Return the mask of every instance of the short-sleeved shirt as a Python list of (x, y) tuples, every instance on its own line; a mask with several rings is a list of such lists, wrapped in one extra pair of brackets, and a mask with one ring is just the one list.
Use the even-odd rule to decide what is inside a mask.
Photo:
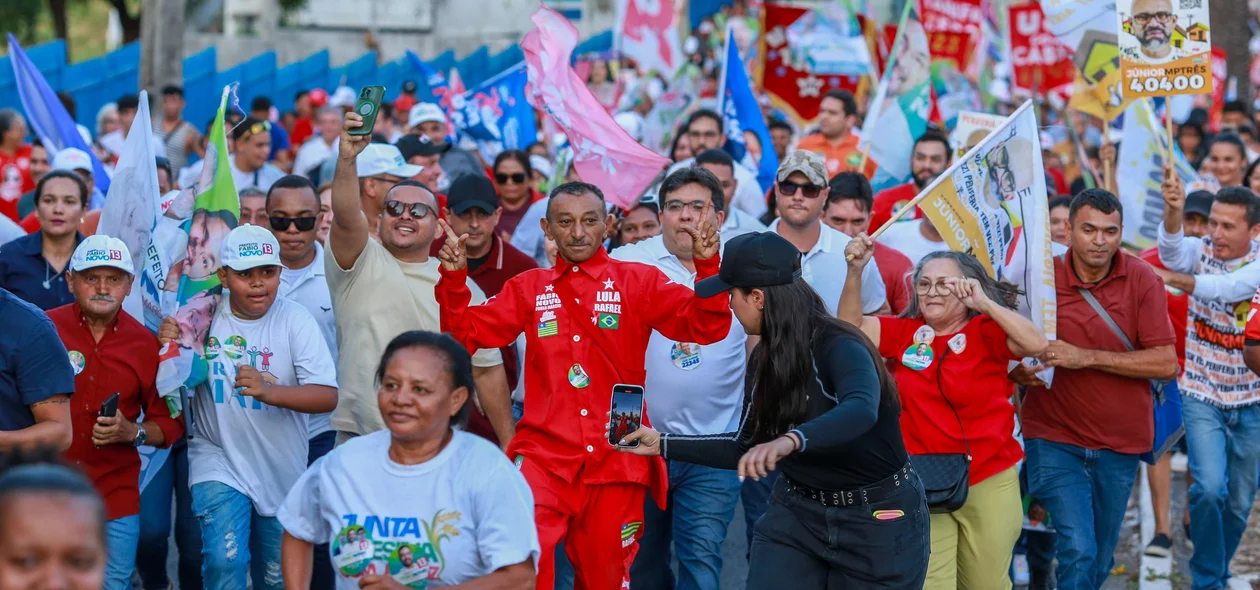
[(315, 319), (297, 302), (278, 296), (264, 317), (249, 321), (233, 315), (227, 292), (212, 321), (205, 351), (209, 370), (208, 380), (198, 387), (191, 404), (194, 422), (194, 435), (189, 442), (189, 485), (213, 481), (227, 485), (249, 497), (261, 516), (274, 516), (288, 491), (307, 467), (308, 447), (307, 414), (270, 405), (234, 391), (238, 365), (247, 364), (258, 370), (267, 381), (279, 386), (317, 385), (337, 387), (332, 359)]
[[(337, 358), (335, 318), (332, 309), (331, 296), (327, 285), (323, 246), (318, 241), (314, 244), (317, 253), (311, 264), (304, 268), (298, 269), (284, 268), (281, 274), (281, 285), (277, 294), (301, 304), (314, 317), (335, 363)], [(312, 438), (330, 430), (330, 420), (331, 412), (308, 415), (309, 436)]]
[(277, 516), (288, 534), (313, 544), (327, 543), (339, 590), (358, 590), (358, 579), (367, 575), (390, 575), (398, 582), (412, 588), (457, 585), (492, 573), (497, 569), (530, 560), (537, 564), (540, 546), (534, 521), (534, 500), (526, 481), (499, 448), (481, 438), (457, 430), (447, 445), (434, 458), (416, 465), (402, 465), (389, 459), (390, 432), (378, 431), (341, 444), (307, 470), (291, 490)]
[(23, 193), (33, 190), (35, 186), (30, 170), (30, 158), (32, 146), (28, 144), (22, 144), (13, 154), (0, 153), (0, 213), (7, 216), (16, 221), (20, 219), (17, 213), (17, 203)]
[(237, 168), (234, 155), (231, 161), (231, 171), (234, 178), (235, 187), (238, 192), (251, 187), (266, 192), (270, 189), (271, 185), (286, 174), (270, 163), (265, 163), (255, 171), (244, 171)]
[[(384, 429), (384, 423), (377, 404), (375, 371), (385, 347), (396, 335), (412, 330), (441, 331), (440, 314), (434, 290), (439, 278), (439, 263), (435, 258), (413, 263), (399, 261), (375, 239), (369, 238), (362, 252), (351, 269), (340, 269), (330, 246), (325, 255), (326, 278), (332, 295), (338, 345), (337, 375), (339, 386), (339, 402), (330, 422), (334, 429), (361, 435)], [(501, 354), (496, 348), (475, 351), (473, 362), (474, 367), (490, 367), (502, 364)], [(485, 295), (472, 279), (467, 279), (474, 306), (485, 300)]]
[(1008, 361), (1019, 360), (1007, 347), (1007, 335), (997, 323), (987, 316), (979, 315), (969, 320), (962, 330), (954, 334), (934, 334), (923, 320), (881, 316), (879, 352), (889, 363), (902, 401), (901, 430), (909, 454), (965, 453), (969, 444), (973, 460), (969, 473), (970, 483), (974, 485), (1015, 465), (1024, 455), (1014, 436), (1015, 409), (1010, 400), (1015, 388), (1007, 377)]
[[(917, 196), (919, 190), (916, 184), (912, 181), (889, 188), (879, 192), (873, 200), (870, 223), (872, 230), (881, 227), (897, 212)], [(908, 221), (922, 218), (924, 215), (921, 208), (917, 206), (912, 210), (899, 217), (897, 221)]]
[(162, 430), (167, 447), (177, 441), (184, 433), (183, 421), (172, 419), (164, 399), (157, 391), (155, 384), (159, 345), (155, 335), (123, 310), (97, 343), (79, 305), (75, 303), (52, 310), (48, 315), (67, 349), (71, 365), (75, 372), (75, 394), (71, 402), (72, 443), (65, 456), (87, 472), (106, 504), (107, 520), (139, 514), (139, 476), (141, 463), (138, 451), (129, 444), (112, 444), (96, 448), (92, 441), (92, 432), (102, 404), (115, 393), (119, 394), (118, 415), (131, 422), (138, 422), (143, 411), (144, 421), (152, 421)]
[[(1125, 454), (1139, 454), (1150, 450), (1153, 438), (1152, 401), (1149, 380), (1126, 377), (1094, 369), (1074, 369), (1056, 368), (1051, 388), (1032, 387), (1028, 389), (1021, 419), (1025, 438), (1036, 438), (1092, 449), (1106, 449)], [(1109, 274), (1093, 285), (1081, 282), (1071, 264), (1072, 256), (1072, 251), (1054, 259), (1058, 317), (1058, 339), (1080, 348), (1127, 353), (1127, 348), (1107, 327), (1076, 288), (1088, 288), (1138, 350), (1175, 344), (1175, 336), (1167, 315), (1167, 305), (1163, 282), (1150, 266), (1122, 253), (1115, 254)]]
[[(69, 291), (65, 274), (68, 264), (59, 270), (52, 267), (47, 261), (42, 252), (42, 233), (36, 232), (12, 241), (0, 247), (0, 288), (8, 289), (11, 293), (45, 311), (66, 305), (74, 302), (74, 295)], [(76, 245), (85, 237), (80, 233), (76, 238)]]
[[(863, 166), (861, 150), (859, 149), (860, 137), (854, 133), (847, 134), (840, 142), (833, 144), (821, 133), (815, 133), (802, 138), (798, 143), (796, 149), (815, 152), (823, 156), (829, 177), (845, 171), (860, 171), (869, 178), (874, 174), (877, 166), (873, 159), (867, 158)], [(864, 168), (859, 170), (859, 165)]]
[(893, 314), (898, 314), (909, 306), (911, 287), (910, 283), (914, 265), (905, 255), (895, 249), (880, 243), (875, 243), (873, 258), (877, 264), (882, 279), (885, 285), (887, 299)]
[[(836, 314), (849, 267), (845, 258), (845, 247), (852, 238), (819, 221), (820, 233), (817, 241), (808, 252), (804, 252), (801, 259), (802, 277), (822, 299), (831, 314)], [(872, 261), (863, 269), (861, 281), (861, 294), (863, 313), (874, 314), (886, 301), (887, 295), (877, 262)], [(781, 219), (776, 219), (769, 227), (769, 231), (777, 231)]]
[(0, 316), (3, 326), (0, 330), (0, 431), (15, 431), (31, 427), (36, 423), (28, 406), (60, 394), (72, 394), (74, 390), (74, 372), (69, 362), (66, 348), (61, 341), (53, 324), (42, 310), (0, 287)]

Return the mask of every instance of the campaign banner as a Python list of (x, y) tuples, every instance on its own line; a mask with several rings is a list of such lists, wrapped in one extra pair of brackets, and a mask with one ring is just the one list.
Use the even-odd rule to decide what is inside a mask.
[(506, 149), (524, 149), (538, 140), (534, 107), (529, 104), (526, 95), (528, 75), (523, 63), (485, 82), (480, 86), (462, 95), (456, 95), (453, 101), (452, 122), (459, 131), (476, 142), (478, 150), (487, 161), (492, 161), (496, 155)]
[(919, 0), (921, 21), (928, 38), (931, 55), (937, 60), (952, 60), (960, 71), (965, 71), (974, 53), (973, 48), (981, 32), (982, 9), (980, 0)]
[(1211, 49), (1207, 0), (1177, 0), (1175, 8), (1172, 0), (1118, 0), (1116, 11), (1119, 23), (1120, 67), (1123, 74), (1123, 95), (1133, 97), (1212, 93), (1211, 61)]
[[(761, 191), (769, 191), (774, 182), (779, 163), (765, 119), (752, 88), (737, 46), (734, 41), (734, 33), (732, 28), (727, 32), (725, 58), (719, 82), (718, 111), (722, 114), (726, 139), (725, 148), (736, 161), (757, 170)], [(759, 162), (754, 161), (747, 147), (746, 132), (755, 135), (762, 147)]]
[(873, 191), (878, 191), (907, 182), (910, 178), (910, 160), (914, 141), (926, 131), (932, 110), (931, 57), (925, 32), (911, 4), (907, 3), (903, 12), (889, 63), (883, 72), (877, 92), (868, 107), (868, 114), (862, 126), (863, 133), (860, 145), (879, 166), (871, 181)]
[(1018, 309), (1054, 340), (1057, 330), (1057, 306), (1045, 183), (1036, 115), (1032, 101), (1027, 101), (998, 128), (925, 189), (926, 196), (919, 205), (952, 250), (973, 255), (994, 279), (1007, 281), (1021, 288)]
[[(1135, 100), (1126, 111), (1123, 123), (1123, 138), (1118, 147), (1116, 172), (1119, 194), (1124, 210), (1123, 242), (1142, 250), (1156, 245), (1164, 208), (1162, 193), (1163, 171), (1168, 154), (1168, 139), (1164, 126), (1156, 114), (1154, 105), (1149, 98)], [(1193, 189), (1199, 177), (1174, 142), (1175, 170), (1189, 191)]]
[(1061, 43), (1049, 28), (1040, 4), (1031, 3), (1010, 6), (1008, 14), (1009, 47), (1014, 74), (1015, 88), (1041, 95), (1054, 92), (1067, 95), (1074, 81), (1074, 67), (1072, 51)]
[(1007, 119), (1006, 117), (984, 113), (964, 111), (960, 113), (949, 137), (951, 146), (954, 151), (954, 159), (960, 159), (972, 148), (982, 141), (992, 132), (998, 129)]
[(820, 76), (854, 76), (873, 75), (872, 63), (867, 40), (863, 35), (860, 20), (841, 2), (831, 2), (812, 10), (808, 10), (788, 26), (785, 31), (788, 49), (793, 63), (805, 65), (812, 74)]
[(621, 56), (635, 59), (643, 71), (656, 71), (667, 79), (672, 77), (685, 60), (681, 47), (678, 22), (680, 15), (674, 2), (670, 0), (617, 0), (615, 13), (614, 42)]
[(1120, 91), (1122, 83), (1117, 34), (1113, 24), (1116, 5), (1115, 0), (1041, 0), (1040, 5), (1045, 18), (1045, 24), (1054, 36), (1072, 52), (1075, 69), (1072, 91), (1068, 103), (1071, 107), (1110, 121), (1122, 113), (1132, 99)]
[(671, 158), (670, 150), (675, 136), (682, 121), (699, 108), (700, 87), (701, 83), (699, 70), (695, 68), (682, 68), (678, 73), (668, 89), (655, 100), (651, 111), (645, 116), (643, 131), (643, 144), (657, 153)]
[[(795, 54), (787, 32), (801, 19), (814, 20), (811, 9), (775, 3), (768, 3), (762, 6), (764, 23), (759, 54), (766, 56), (763, 65), (759, 70), (756, 83), (769, 97), (773, 106), (793, 119), (799, 127), (805, 127), (818, 116), (820, 99), (827, 91), (843, 89), (860, 95), (866, 88), (872, 76), (859, 74), (839, 75), (818, 75), (807, 61), (794, 57), (803, 53), (799, 48)], [(859, 16), (858, 21), (865, 27), (865, 21)], [(864, 48), (868, 42), (864, 40)]]

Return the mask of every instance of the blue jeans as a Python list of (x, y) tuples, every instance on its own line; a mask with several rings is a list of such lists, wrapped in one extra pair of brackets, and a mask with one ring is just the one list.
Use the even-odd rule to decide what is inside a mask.
[[(740, 495), (741, 486), (736, 472), (670, 460), (668, 464), (669, 485), (667, 510), (661, 510), (651, 498), (647, 499), (644, 513), (643, 534), (639, 542), (639, 550), (631, 569), (631, 590), (667, 589), (688, 590), (715, 589), (719, 587), (723, 561), (721, 550)], [(671, 541), (679, 559), (679, 578), (676, 586), (671, 567)]]
[(1222, 409), (1189, 397), (1183, 397), (1183, 415), (1189, 452), (1188, 463), (1193, 482), (1189, 490), (1190, 536), (1194, 544), (1194, 553), (1189, 562), (1194, 590), (1224, 588), (1230, 575), (1228, 567), (1247, 525), (1260, 474), (1260, 405), (1231, 409)]
[(143, 492), (140, 499), (140, 528), (136, 554), (136, 566), (146, 590), (166, 590), (169, 586), (166, 561), (172, 525), (172, 496), (175, 503), (174, 533), (178, 554), (178, 586), (183, 590), (202, 590), (201, 565), (201, 531), (192, 510), (192, 500), (188, 482), (188, 461), (186, 444), (180, 440), (172, 449), (170, 455)]
[[(315, 545), (310, 590), (331, 590), (335, 588), (336, 580), (330, 557), (328, 544)], [(308, 443), (308, 466), (331, 451), (334, 446), (337, 432), (330, 429), (310, 439)]]
[(131, 576), (135, 567), (136, 551), (140, 528), (140, 516), (137, 514), (108, 521), (106, 525), (106, 537), (108, 558), (106, 564), (104, 590), (132, 590)]
[(281, 549), (283, 529), (276, 518), (259, 515), (248, 497), (230, 486), (217, 482), (205, 482), (192, 486), (193, 508), (201, 527), (203, 542), (203, 573), (206, 587), (218, 590), (247, 590), (247, 576), (251, 579), (256, 590), (282, 590)]
[(778, 478), (779, 472), (775, 470), (759, 481), (751, 478), (746, 478), (742, 485), (740, 497), (743, 507), (746, 524), (746, 535), (747, 539), (746, 552), (746, 558), (750, 558), (751, 554), (753, 535), (755, 524), (767, 510), (771, 493)]
[(1118, 453), (1106, 449), (1096, 450), (1039, 439), (1026, 439), (1025, 445), (1029, 492), (1044, 503), (1057, 532), (1056, 545), (1058, 589), (1063, 590), (1097, 590), (1107, 581), (1114, 561), (1113, 557), (1124, 515), (1138, 469), (1138, 456)]

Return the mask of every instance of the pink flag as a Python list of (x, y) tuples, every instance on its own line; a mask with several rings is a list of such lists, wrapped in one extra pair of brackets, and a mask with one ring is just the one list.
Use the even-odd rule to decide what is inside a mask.
[(578, 42), (578, 32), (564, 16), (544, 6), (531, 15), (537, 29), (527, 33), (520, 44), (525, 56), (529, 80), (527, 97), (531, 105), (545, 111), (565, 133), (574, 151), (574, 165), (582, 180), (600, 186), (609, 202), (624, 208), (629, 206), (671, 161), (636, 142), (618, 125), (570, 66), (571, 56)]
[(449, 83), (451, 91), (459, 95), (463, 95), (467, 92), (457, 68), (453, 67), (450, 72)]

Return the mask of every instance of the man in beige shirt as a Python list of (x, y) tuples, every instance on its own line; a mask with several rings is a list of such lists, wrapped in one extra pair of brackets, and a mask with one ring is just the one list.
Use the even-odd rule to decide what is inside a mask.
[[(396, 335), (412, 330), (440, 331), (439, 307), (433, 292), (439, 277), (439, 263), (427, 254), (435, 235), (438, 206), (434, 193), (420, 183), (404, 180), (385, 193), (382, 202), (368, 204), (361, 201), (355, 160), (369, 144), (370, 136), (350, 135), (348, 131), (362, 126), (362, 117), (352, 112), (344, 120), (332, 190), (333, 223), (329, 233), (325, 261), (327, 279), (332, 296), (337, 331), (339, 400), (330, 425), (339, 432), (338, 442), (385, 428), (376, 399), (375, 371), (385, 347)], [(498, 349), (483, 349), (473, 355), (476, 398), (505, 448), (514, 434), (510, 396)], [(398, 156), (399, 176), (408, 179), (420, 171), (418, 166), (408, 164)], [(470, 280), (474, 305), (485, 300), (483, 292)], [(379, 241), (369, 236), (369, 223), (378, 225)], [(364, 211), (379, 211), (378, 217), (369, 220)]]

